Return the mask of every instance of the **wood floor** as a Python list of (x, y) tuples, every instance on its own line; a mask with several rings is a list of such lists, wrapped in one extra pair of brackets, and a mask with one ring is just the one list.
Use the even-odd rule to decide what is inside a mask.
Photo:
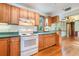
[(61, 45), (62, 55), (65, 56), (79, 56), (79, 38), (74, 37), (71, 37), (67, 38), (63, 38)]
[(58, 46), (56, 45), (43, 50), (38, 52), (39, 53), (37, 53), (32, 56), (79, 56), (79, 38), (76, 38), (71, 37), (67, 38), (63, 38), (60, 44), (60, 46)]
[(41, 51), (40, 51), (34, 55), (32, 56), (61, 56), (62, 55), (60, 47), (56, 45), (53, 46), (48, 48)]

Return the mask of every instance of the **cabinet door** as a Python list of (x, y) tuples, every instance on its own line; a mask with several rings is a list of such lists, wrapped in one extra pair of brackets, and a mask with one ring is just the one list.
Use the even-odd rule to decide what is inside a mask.
[(48, 17), (48, 25), (51, 26), (53, 22), (54, 23), (55, 23), (59, 21), (59, 16), (55, 16), (53, 17)]
[(3, 5), (4, 4), (0, 3), (0, 21), (2, 24), (3, 20)]
[(49, 34), (44, 36), (45, 40), (45, 48), (49, 47), (55, 44), (55, 36), (53, 34)]
[(20, 41), (19, 37), (13, 37), (11, 38), (10, 39), (10, 56), (19, 56), (20, 54)]
[(28, 11), (28, 18), (31, 19), (32, 19), (32, 11)]
[(31, 15), (32, 19), (36, 20), (34, 19), (36, 19), (35, 16), (35, 12), (31, 12)]
[(57, 45), (61, 44), (58, 42), (61, 40), (60, 33), (58, 31), (55, 35), (56, 41), (55, 39), (56, 45)]
[(48, 25), (51, 26), (52, 24), (52, 17), (48, 17)]
[(20, 7), (20, 18), (28, 18), (28, 10), (22, 9)]
[(9, 43), (8, 42), (9, 38), (0, 38), (0, 56), (8, 56), (9, 54), (9, 45), (8, 47)]
[(51, 43), (51, 39), (49, 35), (44, 35), (44, 37), (45, 43), (44, 41), (45, 45), (45, 48), (49, 47)]
[(39, 50), (40, 50), (44, 49), (44, 37), (41, 35), (39, 35)]
[(11, 24), (18, 24), (19, 22), (19, 8), (12, 6), (11, 7)]
[(31, 12), (31, 19), (34, 21), (32, 22), (34, 26), (35, 24), (35, 12)]
[(5, 23), (10, 23), (10, 8), (11, 6), (7, 4), (3, 3), (0, 3), (0, 22)]
[(56, 44), (55, 39), (56, 41), (55, 34), (51, 34), (50, 41), (50, 46), (55, 45)]
[(40, 15), (37, 13), (35, 13), (35, 25), (38, 26), (39, 25)]

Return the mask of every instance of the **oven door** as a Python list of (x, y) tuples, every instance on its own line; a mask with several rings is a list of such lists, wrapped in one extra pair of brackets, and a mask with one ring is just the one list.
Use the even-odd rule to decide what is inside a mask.
[(22, 38), (21, 36), (21, 51), (25, 51), (29, 50), (33, 48), (34, 50), (34, 48), (38, 48), (38, 38), (36, 37), (27, 37), (23, 36)]

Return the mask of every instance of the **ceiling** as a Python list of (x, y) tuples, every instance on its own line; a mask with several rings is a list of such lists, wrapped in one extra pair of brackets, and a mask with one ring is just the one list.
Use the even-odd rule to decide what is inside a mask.
[(72, 9), (77, 8), (79, 7), (79, 3), (17, 3), (18, 5), (28, 8), (33, 9), (40, 12), (45, 14), (48, 15), (52, 15), (64, 12), (67, 12), (63, 10), (66, 8), (71, 7)]

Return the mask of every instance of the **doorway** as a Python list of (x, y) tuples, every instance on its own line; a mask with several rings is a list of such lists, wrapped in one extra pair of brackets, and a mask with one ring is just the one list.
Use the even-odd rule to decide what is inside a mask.
[(74, 15), (72, 16), (68, 16), (67, 18), (67, 22), (66, 27), (67, 37), (78, 37), (79, 27), (79, 15)]
[(68, 22), (70, 23), (66, 23), (66, 29), (67, 37), (74, 37), (75, 35), (75, 30), (74, 26), (75, 26), (74, 22)]

